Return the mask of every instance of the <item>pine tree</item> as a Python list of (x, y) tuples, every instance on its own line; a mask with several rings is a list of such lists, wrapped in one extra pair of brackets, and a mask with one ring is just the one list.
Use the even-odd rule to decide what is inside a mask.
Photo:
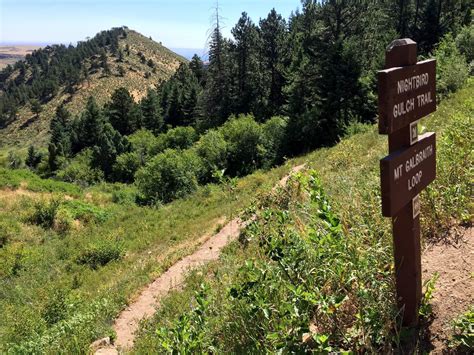
[(74, 122), (71, 131), (71, 140), (73, 153), (76, 153), (87, 147), (92, 147), (96, 145), (100, 142), (102, 132), (105, 119), (102, 112), (92, 96), (88, 100), (85, 110), (82, 113), (79, 119)]
[(56, 113), (52, 120), (50, 124), (50, 129), (51, 137), (50, 142), (57, 147), (61, 147), (63, 149), (57, 153), (61, 154), (59, 155), (65, 156), (69, 155), (70, 151), (70, 126), (71, 116), (68, 110), (63, 106), (65, 105), (61, 105), (56, 109)]
[(118, 130), (122, 135), (128, 135), (133, 133), (133, 119), (131, 115), (132, 109), (135, 104), (130, 94), (126, 88), (121, 87), (115, 91), (112, 95), (111, 100), (108, 104), (106, 108), (107, 116), (114, 129)]
[(41, 104), (38, 100), (34, 99), (33, 101), (32, 99), (30, 106), (31, 104), (31, 111), (38, 117), (40, 113), (41, 113), (43, 109)]
[(110, 179), (112, 173), (112, 169), (118, 155), (121, 154), (127, 150), (127, 144), (125, 140), (118, 131), (113, 128), (111, 124), (105, 123), (100, 133), (100, 138), (96, 145), (93, 148), (92, 160), (91, 163), (92, 167), (102, 170), (106, 179)]
[(48, 162), (49, 172), (53, 172), (57, 171), (60, 167), (61, 163), (60, 164), (60, 159), (61, 155), (60, 152), (62, 149), (61, 145), (58, 146), (52, 143), (49, 143), (48, 148)]
[(120, 48), (118, 51), (118, 56), (117, 61), (122, 63), (124, 60), (124, 55), (122, 50)]
[(266, 83), (268, 108), (267, 106), (266, 113), (267, 118), (281, 113), (284, 102), (283, 88), (285, 84), (284, 69), (285, 43), (287, 39), (286, 21), (273, 8), (266, 18), (260, 21), (260, 30), (262, 39), (260, 52), (262, 56), (263, 65), (265, 69), (265, 75), (262, 76)]
[(26, 166), (30, 167), (32, 169), (36, 169), (37, 167), (41, 161), (42, 157), (40, 153), (36, 151), (35, 147), (31, 144), (28, 149), (27, 157), (25, 161)]
[(197, 79), (199, 83), (203, 86), (205, 85), (205, 71), (204, 64), (200, 57), (196, 54), (195, 53), (189, 64), (189, 67)]
[(180, 90), (177, 84), (173, 85), (169, 96), (169, 100), (167, 104), (167, 108), (165, 122), (173, 127), (175, 127), (182, 124), (183, 117), (183, 113), (181, 101), (181, 97)]
[(151, 131), (156, 134), (160, 133), (163, 129), (164, 123), (160, 102), (157, 94), (155, 90), (149, 89), (146, 96), (142, 99), (141, 104), (141, 108), (143, 119), (143, 124), (145, 128)]
[(220, 25), (219, 8), (217, 4), (216, 11), (214, 28), (212, 32), (209, 45), (209, 62), (207, 74), (207, 83), (203, 98), (204, 104), (205, 118), (202, 122), (203, 126), (211, 127), (220, 125), (226, 120), (233, 111), (232, 106), (232, 94), (230, 66), (228, 66), (230, 52), (229, 54), (230, 43), (223, 38)]
[(237, 68), (237, 81), (236, 104), (236, 113), (249, 113), (254, 111), (259, 103), (258, 100), (260, 92), (258, 87), (260, 77), (257, 75), (260, 74), (257, 57), (258, 53), (257, 51), (258, 47), (259, 35), (256, 27), (246, 13), (244, 12), (236, 25), (231, 31), (236, 43), (235, 48), (235, 57)]
[(105, 50), (102, 50), (100, 54), (100, 64), (103, 69), (104, 73), (105, 76), (109, 76), (111, 72), (109, 63), (108, 62), (107, 54), (106, 54)]

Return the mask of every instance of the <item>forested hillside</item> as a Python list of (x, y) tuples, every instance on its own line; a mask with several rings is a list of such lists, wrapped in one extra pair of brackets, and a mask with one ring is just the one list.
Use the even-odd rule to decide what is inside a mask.
[[(205, 64), (197, 55), (187, 64), (160, 47), (161, 62), (155, 63), (153, 53), (154, 43), (125, 28), (113, 29), (75, 47), (58, 47), (42, 50), (4, 72), (3, 119), (7, 126), (2, 131), (6, 147), (15, 140), (23, 146), (22, 155), (9, 148), (3, 148), (4, 162), (13, 167), (20, 167), (24, 158), (28, 166), (42, 175), (87, 185), (100, 181), (136, 183), (140, 191), (138, 202), (148, 204), (165, 203), (194, 191), (198, 184), (220, 181), (225, 177), (243, 176), (257, 169), (275, 166), (287, 158), (315, 148), (331, 145), (362, 123), (373, 123), (376, 118), (376, 71), (382, 68), (386, 44), (396, 37), (409, 36), (420, 43), (420, 57), (436, 56), (438, 60), (438, 101), (461, 86), (473, 68), (471, 11), (465, 1), (445, 3), (431, 1), (410, 3), (376, 2), (306, 2), (286, 21), (274, 9), (256, 25), (245, 12), (231, 31), (233, 39), (223, 38), (218, 11), (209, 44), (209, 63)], [(28, 139), (23, 138), (29, 127), (44, 127), (26, 151)], [(133, 67), (138, 59), (146, 68), (147, 82), (131, 80), (139, 75)], [(15, 118), (17, 108), (24, 104), (31, 117), (26, 122)], [(167, 81), (157, 81), (174, 68), (178, 69)], [(42, 144), (49, 123), (49, 144)], [(91, 75), (105, 77), (88, 84)], [(64, 95), (57, 95), (60, 83), (64, 88)], [(52, 60), (46, 60), (49, 51), (53, 51)], [(109, 62), (114, 62), (114, 75)], [(42, 119), (49, 114), (53, 120)]]
[(88, 97), (93, 96), (101, 105), (108, 101), (114, 90), (120, 87), (126, 87), (133, 95), (134, 100), (140, 100), (146, 93), (148, 88), (155, 88), (161, 80), (168, 79), (185, 59), (172, 52), (158, 43), (134, 31), (124, 27), (101, 32), (94, 37), (78, 43), (76, 46), (52, 45), (35, 51), (24, 59), (0, 71), (0, 148), (4, 149), (8, 146), (16, 146), (25, 150), (34, 135), (37, 147), (46, 147), (50, 122), (57, 108), (62, 105), (75, 115), (85, 108)]

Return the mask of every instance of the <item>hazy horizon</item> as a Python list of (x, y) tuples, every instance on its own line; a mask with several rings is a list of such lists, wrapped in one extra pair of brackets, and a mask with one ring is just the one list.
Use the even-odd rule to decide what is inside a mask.
[[(208, 57), (206, 48), (185, 48), (167, 47), (167, 48), (189, 60), (196, 54), (202, 58), (203, 60), (207, 60)], [(63, 44), (68, 45), (69, 43), (40, 42), (27, 42), (29, 41), (21, 42), (10, 42), (0, 41), (0, 47), (21, 46), (44, 47), (50, 45), (59, 44)], [(71, 44), (75, 45), (77, 42)]]
[[(196, 50), (205, 48), (215, 4), (214, 0), (193, 1), (189, 0), (174, 1), (170, 0), (140, 0), (132, 3), (121, 0), (61, 0), (57, 1), (47, 0), (0, 0), (0, 45), (23, 45), (74, 44), (101, 31), (116, 27), (126, 26), (143, 34), (171, 49)], [(247, 12), (254, 22), (258, 23), (260, 18), (265, 18), (273, 7), (286, 18), (301, 5), (299, 0), (283, 0), (275, 1), (263, 0), (256, 2), (249, 0), (240, 1), (222, 0), (218, 2), (223, 25), (223, 32), (226, 37), (231, 37), (230, 30), (237, 22), (243, 11)]]

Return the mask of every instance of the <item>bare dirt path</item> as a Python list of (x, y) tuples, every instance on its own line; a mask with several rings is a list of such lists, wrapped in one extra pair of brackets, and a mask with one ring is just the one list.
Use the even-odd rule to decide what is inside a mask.
[(445, 242), (427, 246), (422, 256), (422, 268), (424, 281), (430, 279), (435, 273), (439, 273), (439, 278), (435, 285), (435, 290), (431, 302), (433, 309), (433, 319), (428, 328), (427, 340), (427, 351), (432, 351), (433, 354), (440, 354), (446, 351), (446, 342), (452, 333), (451, 322), (457, 317), (468, 310), (469, 306), (474, 304), (474, 226), (463, 230), (458, 230), (456, 236), (452, 235)]
[[(91, 349), (97, 354), (116, 354), (123, 350), (130, 349), (133, 345), (135, 333), (138, 329), (141, 320), (151, 317), (160, 305), (160, 300), (172, 290), (181, 287), (188, 272), (204, 264), (218, 259), (223, 248), (238, 237), (241, 229), (245, 225), (239, 218), (235, 218), (226, 225), (216, 234), (210, 238), (200, 246), (198, 250), (180, 260), (172, 266), (164, 273), (147, 286), (131, 304), (121, 312), (115, 321), (113, 327), (116, 333), (116, 338), (113, 345), (106, 339), (99, 340), (91, 345)], [(289, 174), (280, 180), (277, 186), (283, 186), (288, 181)], [(298, 172), (304, 168), (304, 164), (292, 168), (291, 173)]]

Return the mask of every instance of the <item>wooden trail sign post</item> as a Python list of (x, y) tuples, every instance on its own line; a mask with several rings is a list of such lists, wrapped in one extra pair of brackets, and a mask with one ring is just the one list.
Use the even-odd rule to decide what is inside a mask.
[(416, 325), (418, 321), (418, 311), (422, 294), (421, 268), (420, 224), (419, 213), (420, 203), (418, 194), (436, 178), (436, 133), (428, 133), (418, 137), (417, 121), (436, 110), (436, 60), (417, 61), (417, 44), (409, 39), (401, 39), (393, 41), (386, 52), (386, 69), (378, 72), (378, 84), (379, 134), (388, 134), (389, 155), (380, 161), (381, 174), (382, 208), (383, 215), (392, 218), (397, 297), (398, 305), (403, 312), (403, 325)]

